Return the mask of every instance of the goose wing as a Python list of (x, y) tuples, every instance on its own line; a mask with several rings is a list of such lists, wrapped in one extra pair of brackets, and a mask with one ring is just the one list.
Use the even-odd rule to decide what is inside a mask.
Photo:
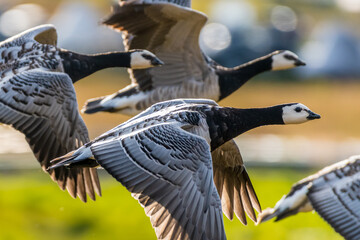
[(220, 199), (213, 182), (212, 166), (210, 148), (205, 139), (182, 130), (179, 122), (173, 123), (163, 123), (110, 140), (95, 143), (90, 147), (95, 158), (101, 166), (126, 187), (144, 208), (146, 213), (150, 218), (158, 239), (225, 239)]
[(233, 219), (233, 211), (243, 224), (247, 224), (245, 213), (255, 222), (257, 222), (254, 208), (259, 212), (261, 212), (261, 207), (250, 179), (246, 170), (239, 150), (234, 140), (230, 140), (212, 152), (213, 165), (214, 171), (214, 181), (222, 202), (222, 208), (225, 215), (231, 220)]
[(207, 21), (207, 17), (200, 13), (191, 9), (182, 7), (172, 4), (162, 4), (145, 4), (141, 5), (131, 4), (124, 6), (115, 6), (112, 14), (103, 22), (108, 26), (119, 31), (123, 31), (124, 44), (127, 50), (134, 49), (146, 49), (157, 55), (165, 64), (160, 68), (154, 68), (143, 70), (129, 70), (130, 75), (133, 83), (138, 85), (141, 91), (145, 91), (160, 86), (165, 86), (181, 84), (187, 81), (197, 81), (202, 82), (211, 71), (205, 61), (199, 45), (199, 35), (202, 28)]
[(125, 122), (117, 126), (101, 135), (95, 139), (93, 140), (96, 141), (102, 139), (107, 139), (108, 137), (112, 137), (119, 134), (120, 130), (121, 132), (123, 128), (126, 128), (126, 125), (131, 125), (136, 121), (142, 121), (141, 117), (142, 118), (146, 118), (147, 116), (155, 113), (155, 114), (162, 110), (170, 111), (172, 110), (168, 110), (172, 107), (180, 107), (185, 105), (194, 104), (202, 104), (209, 105), (218, 106), (218, 105), (215, 101), (207, 99), (176, 99), (174, 100), (170, 100), (161, 102), (154, 104), (139, 114)]
[(146, 4), (155, 3), (171, 3), (176, 4), (180, 6), (189, 7), (191, 7), (191, 0), (120, 0), (120, 5), (123, 6), (129, 4), (135, 4), (133, 3), (139, 4), (143, 4), (148, 3)]
[(56, 29), (53, 25), (49, 24), (44, 24), (46, 25), (41, 25), (27, 30), (16, 35), (0, 43), (0, 48), (5, 47), (3, 48), (8, 48), (11, 46), (20, 46), (20, 47), (24, 44), (28, 42), (37, 42), (41, 44), (47, 44), (56, 46), (57, 44), (57, 33)]
[(218, 106), (218, 105), (215, 101), (208, 99), (176, 99), (174, 100), (170, 100), (161, 102), (154, 104), (150, 107), (141, 113), (131, 119), (131, 121), (135, 120), (159, 111), (163, 109), (168, 109), (169, 107), (182, 106), (188, 104), (203, 104), (207, 105)]
[(346, 239), (360, 239), (360, 161), (359, 155), (356, 157), (341, 163), (342, 168), (335, 164), (333, 170), (325, 174), (321, 175), (312, 182), (312, 186), (309, 190), (308, 197), (313, 207), (320, 215), (323, 218), (340, 234)]
[(61, 156), (79, 147), (89, 141), (87, 128), (78, 112), (76, 97), (74, 88), (71, 79), (64, 73), (47, 72), (38, 70), (30, 70), (16, 75), (5, 81), (0, 82), (0, 122), (11, 125), (25, 135), (27, 141), (44, 171), (48, 172), (53, 180), (57, 182), (61, 189), (67, 189), (73, 198), (79, 196), (81, 200), (86, 201), (86, 192), (93, 199), (95, 199), (94, 191), (101, 195), (100, 188), (97, 174), (95, 169), (71, 169), (61, 168), (54, 170), (47, 170), (51, 159)]

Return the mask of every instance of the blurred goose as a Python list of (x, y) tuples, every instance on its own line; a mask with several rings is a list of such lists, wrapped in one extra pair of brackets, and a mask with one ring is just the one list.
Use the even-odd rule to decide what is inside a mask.
[(266, 209), (259, 217), (259, 222), (265, 222), (275, 217), (277, 221), (300, 212), (306, 212), (314, 210), (340, 234), (346, 239), (351, 239), (356, 240), (360, 239), (360, 156), (352, 156), (350, 158), (322, 169), (317, 173), (306, 178), (293, 185), (289, 193), (280, 200), (273, 209)]
[[(217, 159), (212, 159), (211, 152), (221, 147), (229, 140), (249, 130), (263, 125), (303, 123), (320, 117), (301, 104), (287, 104), (257, 109), (237, 109), (218, 106), (214, 101), (201, 99), (182, 99), (157, 103), (142, 113), (109, 131), (74, 151), (52, 161), (54, 164), (51, 168), (66, 166), (70, 168), (80, 166), (95, 166), (99, 165), (126, 187), (145, 209), (145, 213), (149, 216), (156, 233), (158, 239), (225, 239), (221, 202), (218, 191), (224, 186), (216, 186), (217, 181), (213, 182), (213, 165), (216, 171), (220, 164)], [(238, 166), (238, 178), (234, 181), (241, 181), (245, 178), (251, 183), (243, 166)], [(247, 194), (246, 189), (240, 188), (234, 188), (237, 200), (243, 194)], [(233, 185), (246, 187), (246, 183)], [(243, 212), (242, 208), (235, 211)]]
[[(134, 115), (155, 103), (161, 101), (179, 98), (207, 98), (218, 101), (228, 96), (256, 75), (265, 71), (271, 71), (287, 69), (306, 64), (290, 51), (277, 51), (234, 68), (227, 68), (219, 65), (204, 54), (199, 47), (199, 34), (208, 19), (205, 15), (192, 9), (169, 3), (135, 4), (139, 1), (121, 1), (120, 5), (114, 6), (113, 13), (103, 22), (108, 26), (123, 33), (124, 44), (126, 49), (143, 48), (153, 52), (165, 62), (164, 67), (145, 70), (128, 70), (132, 80), (131, 84), (115, 93), (110, 95), (88, 100), (82, 110), (85, 113), (95, 113), (100, 111), (117, 112), (123, 114)], [(184, 5), (191, 5), (188, 0)], [(155, 0), (149, 1), (144, 2), (159, 2)]]
[(96, 170), (92, 169), (68, 169), (62, 168), (55, 170), (47, 170), (50, 160), (74, 149), (89, 141), (88, 132), (84, 123), (78, 112), (78, 106), (73, 83), (82, 78), (100, 69), (113, 66), (131, 67), (149, 67), (154, 65), (158, 59), (152, 54), (147, 51), (134, 51), (130, 53), (110, 53), (94, 55), (81, 55), (65, 50), (56, 47), (57, 36), (55, 28), (51, 25), (42, 25), (8, 39), (0, 43), (0, 123), (7, 124), (22, 132), (43, 169), (47, 171), (64, 191), (65, 187), (73, 197), (79, 196), (82, 201), (86, 201), (86, 193), (95, 201), (95, 193), (102, 195)]

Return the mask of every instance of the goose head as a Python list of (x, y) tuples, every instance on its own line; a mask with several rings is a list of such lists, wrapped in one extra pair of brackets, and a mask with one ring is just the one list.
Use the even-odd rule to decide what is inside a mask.
[(320, 119), (321, 116), (313, 112), (307, 107), (304, 105), (300, 103), (294, 103), (292, 104), (288, 104), (283, 106), (282, 109), (282, 117), (284, 124), (297, 124), (306, 122), (311, 120)]
[(300, 59), (299, 58), (296, 54), (290, 51), (286, 50), (284, 51), (276, 51), (272, 56), (272, 69), (273, 71), (278, 70), (283, 70), (293, 68), (299, 66), (305, 66), (306, 64), (305, 62)]
[(146, 50), (135, 50), (130, 53), (130, 68), (135, 69), (142, 69), (159, 66), (163, 65), (164, 63), (152, 53)]

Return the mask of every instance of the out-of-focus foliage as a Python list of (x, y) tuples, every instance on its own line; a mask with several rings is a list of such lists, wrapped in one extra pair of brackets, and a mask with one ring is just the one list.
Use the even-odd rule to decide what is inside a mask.
[[(1, 226), (0, 239), (18, 240), (16, 239), (39, 240), (51, 239), (58, 240), (127, 239), (156, 239), (155, 235), (149, 220), (140, 206), (130, 195), (128, 191), (117, 182), (107, 175), (101, 176), (103, 192), (103, 197), (99, 198), (94, 202), (82, 203), (79, 199), (74, 200), (65, 192), (61, 192), (56, 184), (51, 182), (48, 176), (40, 171), (33, 172), (16, 172), (16, 174), (5, 175), (0, 172), (0, 220)], [(251, 221), (244, 227), (237, 218), (231, 222), (224, 217), (226, 231), (228, 239), (268, 239), (270, 235), (272, 239), (305, 239), (309, 240), (326, 239), (331, 240), (342, 239), (316, 214), (306, 213), (276, 223), (270, 222), (255, 226)], [(263, 207), (272, 206), (290, 189), (292, 183), (310, 173), (287, 170), (282, 170), (250, 169), (251, 177)]]

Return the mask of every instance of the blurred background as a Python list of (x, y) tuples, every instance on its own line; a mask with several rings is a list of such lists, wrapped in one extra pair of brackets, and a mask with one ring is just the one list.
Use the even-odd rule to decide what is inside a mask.
[[(241, 107), (261, 107), (290, 102), (301, 102), (317, 113), (321, 114), (322, 119), (301, 125), (263, 127), (242, 135), (237, 140), (263, 208), (273, 206), (290, 188), (293, 183), (327, 165), (360, 153), (360, 100), (360, 31), (358, 27), (360, 20), (360, 0), (193, 0), (193, 8), (208, 14), (209, 20), (201, 34), (200, 43), (205, 52), (218, 62), (228, 67), (232, 67), (279, 49), (288, 49), (296, 53), (307, 62), (307, 66), (292, 70), (262, 74), (250, 81), (234, 94), (219, 103), (224, 106)], [(121, 185), (101, 170), (103, 197), (85, 204), (78, 199), (74, 200), (66, 193), (61, 191), (38, 166), (23, 136), (7, 126), (0, 125), (0, 239), (156, 239), (149, 220), (140, 206)], [(58, 46), (82, 53), (92, 53), (123, 49), (121, 35), (101, 25), (101, 19), (110, 13), (111, 0), (41, 1), (0, 0), (0, 41), (38, 24), (51, 23), (57, 27), (59, 39)], [(275, 223), (267, 223), (257, 226), (250, 222), (246, 227), (236, 219), (231, 222), (224, 217), (228, 239), (272, 239), (342, 239), (316, 214), (307, 213)], [(126, 70), (108, 69), (97, 73), (75, 84), (80, 109), (86, 99), (112, 93), (130, 83)], [(92, 138), (130, 118), (122, 115), (101, 113), (83, 116)]]

